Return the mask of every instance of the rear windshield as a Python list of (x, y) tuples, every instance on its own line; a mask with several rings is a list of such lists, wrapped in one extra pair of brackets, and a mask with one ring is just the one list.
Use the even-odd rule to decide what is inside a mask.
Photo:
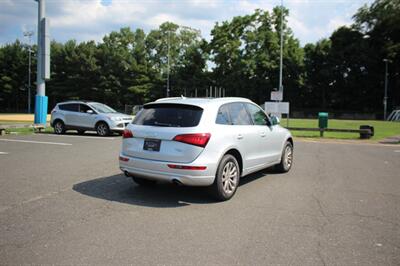
[(137, 115), (132, 123), (132, 124), (153, 126), (168, 127), (194, 127), (198, 125), (202, 115), (203, 109), (199, 107), (190, 105), (174, 104), (168, 104), (151, 104), (145, 105), (141, 111)]

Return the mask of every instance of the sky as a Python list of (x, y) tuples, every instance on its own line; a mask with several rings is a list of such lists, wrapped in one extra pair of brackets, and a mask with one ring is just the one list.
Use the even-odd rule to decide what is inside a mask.
[[(145, 0), (46, 0), (46, 15), (50, 20), (50, 32), (51, 38), (59, 42), (64, 42), (73, 38), (79, 42), (93, 40), (100, 43), (104, 36), (112, 31), (117, 31), (122, 27), (129, 27), (133, 30), (137, 28), (141, 28), (148, 32), (159, 27), (163, 22), (170, 21), (180, 25), (188, 26), (200, 30), (203, 37), (208, 40), (212, 39), (210, 33), (216, 22), (229, 21), (235, 16), (252, 14), (255, 9), (272, 10), (273, 7), (281, 4), (281, 0)], [(288, 22), (296, 38), (300, 40), (301, 45), (308, 43), (314, 43), (323, 38), (329, 37), (337, 27), (352, 24), (352, 17), (358, 9), (365, 4), (371, 4), (373, 0), (283, 0), (283, 5), (289, 9), (289, 15)], [(24, 31), (33, 30), (36, 34), (37, 21), (37, 2), (33, 0), (0, 0), (0, 45), (13, 42), (17, 39), (27, 43), (27, 38), (22, 35)], [(36, 43), (36, 35), (32, 41)]]

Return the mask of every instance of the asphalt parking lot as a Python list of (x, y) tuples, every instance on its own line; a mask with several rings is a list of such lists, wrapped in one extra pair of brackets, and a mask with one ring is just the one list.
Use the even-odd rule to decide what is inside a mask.
[(324, 143), (300, 140), (295, 142), (295, 158), (292, 170), (287, 174), (276, 174), (268, 169), (242, 179), (238, 192), (232, 200), (225, 202), (215, 202), (207, 194), (206, 189), (181, 187), (165, 184), (152, 188), (139, 187), (119, 172), (118, 157), (121, 140), (119, 136), (104, 138), (93, 136), (38, 134), (34, 135), (0, 137), (0, 264), (117, 264), (218, 265), (268, 265), (272, 264), (311, 265), (400, 265), (400, 146), (390, 146), (334, 142)]

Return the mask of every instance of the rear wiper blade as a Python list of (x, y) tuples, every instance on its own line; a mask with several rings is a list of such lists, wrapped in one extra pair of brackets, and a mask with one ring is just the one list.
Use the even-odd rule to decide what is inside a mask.
[(154, 125), (166, 127), (178, 127), (180, 126), (172, 124), (166, 123), (154, 122)]
[(182, 127), (179, 125), (168, 123), (154, 122), (154, 125), (166, 127)]

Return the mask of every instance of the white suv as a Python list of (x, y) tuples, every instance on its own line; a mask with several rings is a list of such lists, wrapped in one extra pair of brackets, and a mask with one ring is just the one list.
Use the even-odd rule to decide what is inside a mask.
[(105, 104), (95, 102), (75, 101), (70, 101), (57, 104), (51, 113), (51, 126), (53, 127), (56, 134), (63, 134), (67, 130), (77, 130), (79, 134), (83, 134), (86, 131), (95, 130), (99, 136), (106, 136), (113, 132), (117, 132), (122, 133), (126, 126), (132, 121), (132, 117), (117, 112)]
[(270, 117), (257, 105), (247, 99), (241, 98), (220, 98), (212, 99), (186, 98), (182, 97), (161, 99), (143, 106), (132, 123), (128, 125), (123, 134), (122, 150), (119, 157), (120, 169), (128, 176), (132, 177), (135, 182), (141, 185), (150, 185), (159, 180), (165, 180), (178, 184), (194, 186), (211, 186), (215, 196), (221, 200), (227, 200), (233, 196), (238, 186), (240, 177), (274, 165), (282, 172), (290, 171), (293, 161), (293, 140), (289, 131), (279, 125), (279, 120), (275, 117)]

